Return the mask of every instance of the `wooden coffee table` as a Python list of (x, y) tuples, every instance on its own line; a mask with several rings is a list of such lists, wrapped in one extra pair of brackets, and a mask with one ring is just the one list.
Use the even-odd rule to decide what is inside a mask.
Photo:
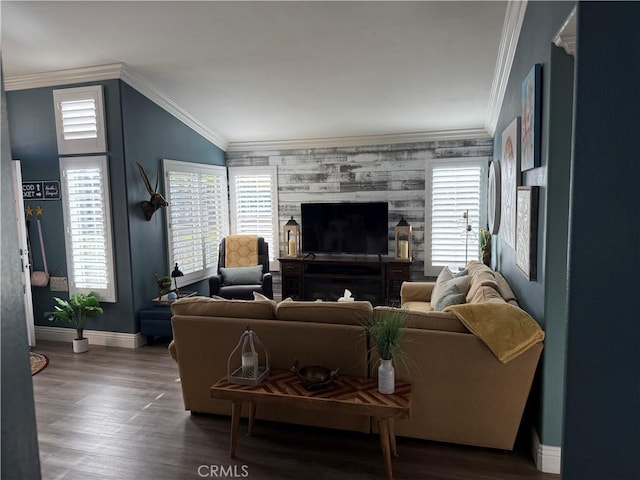
[(230, 457), (235, 457), (242, 403), (246, 401), (250, 403), (249, 427), (249, 435), (251, 434), (255, 417), (257, 403), (264, 402), (276, 403), (284, 407), (296, 407), (319, 411), (371, 416), (377, 420), (387, 480), (393, 478), (391, 459), (391, 452), (397, 457), (397, 450), (393, 425), (393, 418), (405, 418), (410, 416), (411, 384), (397, 383), (395, 393), (390, 395), (380, 394), (377, 389), (377, 380), (353, 377), (339, 376), (327, 387), (321, 390), (309, 391), (304, 388), (296, 375), (288, 371), (274, 370), (266, 381), (257, 386), (230, 384), (225, 376), (209, 389), (211, 398), (225, 399), (232, 401), (232, 422), (230, 444)]

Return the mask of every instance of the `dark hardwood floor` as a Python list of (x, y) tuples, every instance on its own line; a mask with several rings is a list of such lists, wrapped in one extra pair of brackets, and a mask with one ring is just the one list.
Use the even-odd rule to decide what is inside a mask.
[[(274, 479), (339, 479), (384, 480), (384, 471), (378, 436), (257, 421), (253, 437), (241, 436), (238, 441), (238, 458), (228, 458), (230, 420), (226, 417), (190, 414), (184, 410), (176, 365), (167, 352), (165, 343), (135, 349), (94, 346), (86, 354), (73, 354), (71, 344), (41, 341), (34, 350), (46, 354), (50, 359), (49, 367), (33, 377), (41, 463), (43, 479), (108, 479), (155, 479), (246, 478), (251, 480)], [(489, 480), (558, 479), (558, 475), (543, 474), (537, 471), (526, 445), (519, 446), (512, 452), (460, 446), (403, 438), (398, 438), (399, 457), (393, 463), (395, 479)]]

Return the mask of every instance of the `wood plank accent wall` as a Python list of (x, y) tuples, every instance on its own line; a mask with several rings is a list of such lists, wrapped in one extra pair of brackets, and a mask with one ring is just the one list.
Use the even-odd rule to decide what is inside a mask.
[[(413, 226), (413, 256), (412, 281), (424, 280), (425, 176), (427, 161), (433, 159), (492, 158), (493, 140), (489, 137), (481, 139), (455, 140), (386, 145), (285, 150), (235, 151), (226, 153), (227, 167), (252, 166), (276, 166), (278, 173), (279, 222), (282, 228), (291, 215), (300, 223), (300, 204), (311, 202), (387, 201), (389, 205), (389, 254), (394, 255), (394, 228), (402, 216)], [(284, 244), (281, 239), (281, 256)]]

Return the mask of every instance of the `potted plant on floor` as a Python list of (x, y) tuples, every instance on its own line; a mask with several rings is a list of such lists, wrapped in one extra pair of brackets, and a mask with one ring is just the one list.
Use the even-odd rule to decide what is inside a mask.
[(391, 308), (375, 310), (372, 315), (366, 326), (367, 331), (372, 344), (372, 348), (376, 350), (380, 358), (380, 364), (378, 368), (378, 389), (380, 393), (387, 394), (392, 394), (395, 390), (395, 373), (393, 365), (393, 361), (401, 352), (400, 344), (402, 339), (403, 333), (402, 329), (406, 323), (407, 311), (400, 309)]
[(53, 311), (47, 312), (44, 315), (51, 321), (60, 321), (72, 324), (76, 330), (76, 337), (73, 341), (73, 349), (75, 353), (82, 353), (88, 351), (88, 339), (83, 336), (84, 323), (85, 319), (94, 317), (103, 314), (103, 309), (94, 293), (92, 292), (88, 294), (76, 293), (72, 295), (68, 301), (54, 296), (56, 303)]

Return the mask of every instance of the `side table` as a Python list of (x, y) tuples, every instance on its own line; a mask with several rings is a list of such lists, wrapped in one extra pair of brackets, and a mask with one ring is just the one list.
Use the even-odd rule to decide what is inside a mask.
[(406, 418), (410, 416), (411, 393), (411, 384), (397, 382), (395, 394), (388, 395), (380, 394), (377, 390), (377, 380), (352, 377), (338, 377), (325, 389), (313, 391), (306, 390), (297, 376), (289, 371), (272, 370), (268, 379), (260, 385), (254, 386), (231, 384), (225, 376), (210, 388), (210, 397), (229, 400), (232, 404), (232, 422), (230, 438), (230, 457), (235, 458), (240, 416), (243, 402), (250, 402), (249, 433), (251, 435), (258, 403), (276, 403), (282, 407), (293, 406), (309, 409), (313, 412), (320, 413), (329, 411), (357, 415), (371, 416), (378, 422), (380, 441), (382, 449), (384, 466), (387, 480), (393, 480), (391, 455), (398, 456), (393, 425), (393, 418)]

